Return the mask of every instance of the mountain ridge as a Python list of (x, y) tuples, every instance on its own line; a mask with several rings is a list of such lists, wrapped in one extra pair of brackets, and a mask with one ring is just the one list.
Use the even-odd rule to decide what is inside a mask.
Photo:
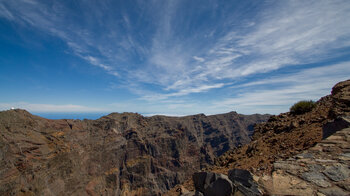
[(26, 111), (16, 109), (0, 112), (0, 166), (0, 190), (2, 195), (20, 194), (31, 195), (66, 195), (97, 195), (101, 194), (118, 195), (158, 195), (178, 184), (183, 182), (192, 172), (203, 167), (207, 164), (213, 163), (214, 159), (232, 147), (248, 143), (252, 134), (252, 128), (256, 123), (265, 121), (270, 115), (243, 115), (233, 112), (217, 115), (206, 116), (201, 114), (179, 117), (156, 116), (146, 117), (136, 113), (112, 113), (95, 120), (74, 120), (68, 119), (52, 120), (33, 115)]

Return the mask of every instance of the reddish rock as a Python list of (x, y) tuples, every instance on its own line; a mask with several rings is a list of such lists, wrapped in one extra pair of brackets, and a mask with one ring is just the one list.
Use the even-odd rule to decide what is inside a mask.
[(23, 110), (9, 110), (0, 113), (0, 195), (15, 195), (19, 193), (41, 195), (53, 194), (62, 195), (158, 195), (190, 177), (192, 173), (213, 162), (215, 157), (240, 144), (248, 143), (253, 132), (251, 128), (255, 124), (266, 120), (270, 115), (241, 115), (234, 112), (219, 115), (207, 116), (202, 114), (183, 117), (170, 117), (162, 116), (144, 117), (138, 114), (130, 113), (113, 113), (96, 120), (50, 120), (35, 116)]

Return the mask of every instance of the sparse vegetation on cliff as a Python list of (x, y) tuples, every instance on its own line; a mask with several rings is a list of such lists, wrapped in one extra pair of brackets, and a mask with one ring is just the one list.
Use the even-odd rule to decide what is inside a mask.
[(316, 105), (314, 101), (310, 100), (302, 100), (304, 101), (300, 101), (296, 103), (290, 108), (290, 112), (293, 114), (299, 115), (297, 114), (303, 114), (311, 111)]

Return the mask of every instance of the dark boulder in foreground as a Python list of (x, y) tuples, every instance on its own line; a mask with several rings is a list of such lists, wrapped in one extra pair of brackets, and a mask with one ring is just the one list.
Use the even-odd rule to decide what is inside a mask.
[(228, 172), (228, 176), (231, 181), (236, 188), (236, 193), (239, 192), (243, 195), (250, 196), (257, 196), (262, 194), (260, 190), (258, 189), (258, 185), (253, 179), (252, 175), (249, 171), (240, 169), (233, 169)]
[(252, 176), (250, 172), (246, 170), (238, 169), (234, 169), (229, 171), (229, 176), (222, 174), (210, 172), (198, 172), (193, 174), (193, 178), (194, 186), (196, 190), (194, 192), (183, 194), (183, 196), (188, 195), (198, 195), (201, 193), (205, 196), (236, 196), (240, 195), (251, 196), (257, 196), (262, 194), (258, 188), (258, 184), (254, 181)]
[(197, 191), (201, 192), (206, 196), (229, 196), (231, 195), (233, 191), (233, 187), (232, 183), (226, 175), (209, 172), (198, 172), (193, 175), (193, 177), (194, 185)]

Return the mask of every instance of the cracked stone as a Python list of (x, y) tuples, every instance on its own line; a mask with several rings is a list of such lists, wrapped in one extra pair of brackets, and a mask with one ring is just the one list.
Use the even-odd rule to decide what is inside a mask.
[(313, 154), (309, 153), (305, 153), (301, 154), (295, 156), (300, 159), (307, 158), (313, 158)]
[(322, 173), (313, 171), (311, 172), (307, 172), (302, 174), (301, 177), (305, 180), (312, 183), (317, 184), (315, 185), (325, 188), (325, 187), (329, 187), (332, 185), (326, 179), (326, 178)]
[(348, 193), (346, 192), (342, 189), (336, 186), (334, 187), (322, 189), (318, 190), (322, 193), (328, 196), (348, 196)]
[(289, 163), (277, 162), (273, 164), (273, 165), (276, 170), (278, 169), (289, 170), (287, 171), (292, 170), (302, 170), (303, 168), (303, 167), (296, 165), (291, 164)]
[(341, 181), (349, 177), (350, 170), (346, 167), (342, 165), (337, 165), (335, 166), (331, 166), (327, 167), (323, 173), (329, 178), (334, 181)]
[(321, 165), (315, 164), (310, 164), (309, 166), (308, 164), (310, 171), (321, 171), (325, 168)]

